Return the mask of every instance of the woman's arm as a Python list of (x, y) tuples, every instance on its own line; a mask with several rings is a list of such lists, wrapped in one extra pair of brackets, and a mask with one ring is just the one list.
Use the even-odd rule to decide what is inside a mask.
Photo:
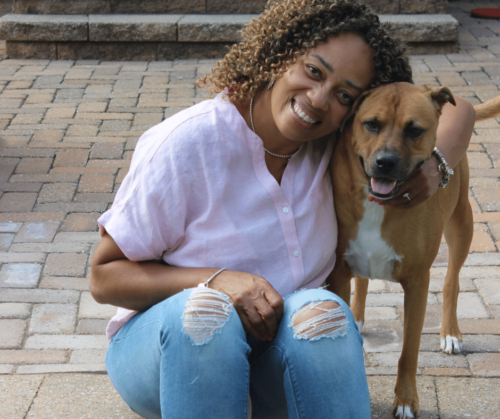
[[(444, 105), (439, 122), (437, 133), (436, 147), (441, 151), (450, 167), (455, 167), (466, 153), (474, 127), (476, 115), (473, 106), (466, 100), (459, 97), (455, 97), (456, 107), (449, 103)], [(427, 200), (436, 192), (443, 177), (442, 173), (438, 171), (439, 162), (434, 153), (410, 179), (403, 184), (397, 196), (382, 203), (385, 205), (392, 205), (397, 208), (407, 209), (414, 207)], [(410, 193), (411, 201), (402, 195), (406, 193)]]
[[(135, 262), (128, 260), (110, 235), (105, 231), (93, 256), (89, 281), (90, 291), (95, 300), (102, 304), (109, 304), (139, 311), (143, 311), (185, 289), (197, 287), (220, 269), (218, 268), (181, 268), (169, 266), (158, 262)], [(210, 287), (227, 295), (238, 313), (245, 329), (259, 340), (270, 340), (275, 334), (283, 313), (283, 299), (263, 277), (244, 272), (224, 271), (210, 282)]]

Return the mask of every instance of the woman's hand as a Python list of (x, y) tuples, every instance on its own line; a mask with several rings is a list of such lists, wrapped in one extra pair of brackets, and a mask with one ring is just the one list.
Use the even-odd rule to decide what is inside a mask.
[[(433, 154), (406, 182), (401, 186), (397, 195), (393, 198), (382, 201), (372, 196), (367, 197), (369, 201), (379, 202), (383, 205), (391, 205), (399, 209), (410, 209), (426, 201), (436, 192), (444, 175), (438, 171), (439, 159)], [(405, 196), (407, 193), (410, 200)]]
[(224, 271), (210, 282), (209, 287), (227, 295), (238, 314), (245, 330), (257, 339), (262, 340), (272, 340), (277, 332), (279, 324), (283, 315), (283, 299), (273, 287), (263, 278), (259, 276), (244, 272), (232, 271)]

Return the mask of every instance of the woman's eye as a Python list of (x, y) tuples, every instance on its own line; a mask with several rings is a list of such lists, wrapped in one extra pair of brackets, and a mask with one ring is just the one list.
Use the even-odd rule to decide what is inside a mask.
[(319, 71), (319, 70), (312, 66), (308, 66), (309, 71), (313, 76), (318, 77), (322, 74)]
[(343, 92), (339, 94), (342, 99), (346, 102), (350, 104), (354, 103), (353, 102), (353, 98), (348, 94)]

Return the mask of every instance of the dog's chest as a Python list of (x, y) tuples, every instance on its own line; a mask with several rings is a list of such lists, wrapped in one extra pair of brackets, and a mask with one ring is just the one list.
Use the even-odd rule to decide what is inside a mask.
[(365, 200), (364, 204), (365, 210), (363, 218), (359, 224), (359, 228), (357, 237), (349, 242), (349, 246), (344, 255), (345, 259), (354, 275), (374, 279), (382, 279), (392, 281), (396, 281), (392, 275), (395, 262), (402, 260), (402, 256), (397, 255), (393, 247), (388, 245), (381, 235), (381, 227), (384, 217), (384, 207), (376, 203)]

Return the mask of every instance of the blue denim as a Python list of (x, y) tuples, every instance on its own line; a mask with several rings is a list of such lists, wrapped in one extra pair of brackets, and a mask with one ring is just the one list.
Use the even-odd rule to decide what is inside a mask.
[[(248, 395), (252, 398), (252, 419), (336, 419), (370, 419), (370, 402), (362, 352), (362, 340), (349, 307), (337, 296), (323, 289), (297, 291), (285, 298), (284, 315), (277, 334), (272, 342), (262, 342), (245, 333), (238, 315), (232, 306), (228, 319), (204, 344), (196, 345), (183, 328), (183, 314), (192, 290), (186, 290), (133, 317), (112, 339), (106, 360), (109, 377), (119, 394), (132, 410), (146, 418), (193, 419), (203, 418), (226, 419), (247, 419)], [(295, 336), (291, 321), (293, 313), (308, 303), (316, 301), (335, 301), (343, 308), (348, 324), (346, 334), (310, 340)]]

